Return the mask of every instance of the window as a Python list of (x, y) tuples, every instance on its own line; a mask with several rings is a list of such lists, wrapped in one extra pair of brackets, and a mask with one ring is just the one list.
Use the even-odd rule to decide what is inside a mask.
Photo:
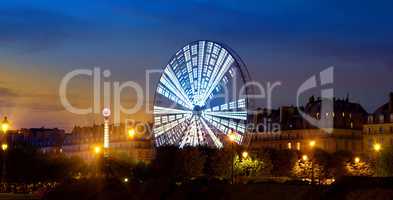
[(369, 116), (368, 117), (368, 123), (371, 124), (373, 123), (373, 116), (371, 115)]
[(299, 150), (300, 150), (300, 142), (297, 142), (296, 145), (296, 149)]
[(379, 118), (379, 123), (384, 123), (384, 115), (380, 115)]

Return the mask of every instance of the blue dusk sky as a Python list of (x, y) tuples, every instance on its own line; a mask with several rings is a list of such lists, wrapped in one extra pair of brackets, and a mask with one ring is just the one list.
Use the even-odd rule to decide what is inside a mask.
[[(330, 66), (335, 66), (335, 79), (334, 86), (336, 97), (344, 98), (349, 93), (351, 101), (361, 103), (366, 110), (371, 112), (387, 101), (388, 95), (393, 89), (393, 1), (389, 0), (364, 1), (360, 0), (330, 0), (322, 1), (310, 0), (240, 1), (230, 0), (154, 1), (66, 0), (62, 1), (44, 0), (1, 0), (0, 5), (0, 117), (8, 114), (16, 127), (58, 127), (68, 129), (74, 125), (90, 125), (94, 120), (99, 120), (99, 116), (75, 116), (66, 112), (59, 102), (58, 91), (60, 81), (65, 74), (75, 69), (99, 67), (112, 71), (111, 81), (135, 81), (144, 85), (146, 69), (162, 69), (175, 52), (189, 42), (202, 39), (224, 43), (233, 48), (246, 64), (253, 80), (263, 83), (281, 81), (282, 85), (276, 89), (272, 100), (274, 107), (295, 104), (297, 88), (309, 77)], [(75, 103), (86, 106), (91, 103), (91, 93), (88, 80), (81, 80), (73, 86), (71, 93), (78, 97)], [(149, 116), (139, 113), (135, 117), (148, 120)]]

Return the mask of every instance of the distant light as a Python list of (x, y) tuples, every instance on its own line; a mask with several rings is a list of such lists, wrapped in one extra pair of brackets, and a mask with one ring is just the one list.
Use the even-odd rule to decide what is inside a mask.
[(135, 129), (129, 129), (128, 132), (128, 137), (132, 139), (133, 137), (134, 139), (135, 133)]
[(99, 146), (95, 146), (94, 149), (94, 153), (96, 154), (100, 154), (101, 152), (101, 147)]
[(376, 142), (373, 146), (373, 149), (377, 152), (379, 152), (381, 149), (381, 144), (377, 143)]
[(235, 139), (235, 135), (231, 130), (228, 134), (228, 136), (230, 140), (230, 141), (234, 142), (236, 138)]
[(3, 151), (6, 151), (8, 149), (8, 145), (6, 144), (2, 144), (1, 148), (2, 148)]
[(248, 156), (248, 152), (244, 151), (242, 154), (243, 158), (247, 158)]
[(314, 147), (316, 143), (315, 140), (311, 140), (309, 143), (309, 146), (313, 148)]
[(7, 130), (8, 132), (9, 127), (9, 123), (7, 117), (4, 117), (4, 120), (2, 122), (1, 127), (4, 134), (6, 134)]
[(359, 163), (360, 162), (360, 158), (359, 157), (355, 157), (354, 161), (356, 162), (354, 163)]
[(129, 179), (128, 178), (124, 178), (123, 181), (126, 183), (128, 183)]
[(307, 155), (303, 155), (302, 157), (303, 161), (307, 161), (308, 160), (308, 156)]
[(111, 110), (108, 108), (104, 108), (102, 112), (102, 115), (105, 117), (109, 117), (111, 114)]

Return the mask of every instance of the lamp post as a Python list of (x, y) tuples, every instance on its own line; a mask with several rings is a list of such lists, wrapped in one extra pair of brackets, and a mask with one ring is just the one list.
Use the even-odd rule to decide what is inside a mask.
[(3, 151), (4, 156), (3, 157), (3, 161), (2, 165), (3, 163), (2, 170), (2, 182), (5, 182), (6, 174), (6, 152), (8, 148), (8, 145), (5, 143), (4, 142), (1, 146), (1, 148)]
[(231, 130), (230, 133), (228, 135), (229, 139), (231, 143), (232, 159), (231, 175), (231, 184), (234, 184), (234, 148), (235, 136), (233, 132)]
[(3, 150), (3, 154), (2, 171), (2, 176), (1, 181), (4, 182), (5, 182), (6, 172), (6, 152), (8, 148), (7, 140), (7, 136), (6, 135), (10, 125), (7, 117), (4, 117), (4, 118), (1, 124), (1, 128), (4, 135), (3, 140), (3, 144), (2, 142), (1, 149)]
[(358, 164), (360, 162), (360, 158), (359, 157), (355, 157), (354, 160), (355, 164)]
[(7, 117), (4, 117), (4, 118), (1, 124), (1, 127), (3, 134), (6, 134), (9, 128), (9, 122)]
[(381, 149), (381, 144), (379, 143), (375, 143), (373, 146), (373, 148), (375, 152), (379, 152)]
[(248, 158), (248, 152), (246, 151), (245, 150), (242, 154), (242, 156), (244, 159)]
[(135, 129), (132, 128), (128, 129), (127, 133), (128, 137), (128, 138), (132, 140), (135, 136), (136, 132)]
[[(312, 158), (310, 159), (311, 165), (311, 184), (313, 185), (315, 184), (314, 179), (315, 174), (314, 173), (314, 159)], [(310, 149), (312, 151), (316, 144), (315, 140), (311, 140), (309, 143)]]

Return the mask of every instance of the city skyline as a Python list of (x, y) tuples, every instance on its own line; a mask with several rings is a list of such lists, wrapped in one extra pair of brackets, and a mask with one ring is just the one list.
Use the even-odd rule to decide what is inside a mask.
[[(69, 113), (61, 106), (58, 94), (59, 83), (66, 73), (78, 68), (91, 69), (98, 67), (112, 71), (111, 81), (135, 81), (144, 86), (145, 71), (149, 69), (163, 69), (174, 52), (189, 42), (204, 39), (222, 42), (234, 49), (246, 64), (251, 74), (252, 79), (261, 83), (281, 81), (282, 85), (276, 91), (273, 98), (273, 108), (285, 105), (295, 105), (297, 88), (309, 77), (330, 66), (335, 66), (335, 96), (345, 98), (348, 92), (352, 101), (358, 102), (369, 112), (373, 112), (377, 107), (386, 102), (389, 92), (393, 91), (393, 60), (392, 56), (393, 46), (391, 22), (393, 18), (390, 13), (392, 2), (382, 0), (379, 4), (353, 1), (321, 3), (305, 1), (295, 3), (290, 1), (270, 2), (252, 1), (242, 4), (231, 1), (219, 1), (213, 2), (203, 1), (167, 3), (163, 2), (149, 3), (138, 1), (131, 3), (122, 2), (118, 3), (102, 1), (94, 2), (86, 2), (66, 1), (55, 4), (48, 1), (43, 1), (32, 4), (22, 1), (2, 2), (0, 22), (5, 25), (0, 28), (0, 53), (0, 116), (9, 115), (16, 128), (29, 127), (58, 127), (68, 129), (74, 125), (88, 125), (103, 119), (98, 115), (78, 116)], [(76, 96), (74, 103), (83, 106), (89, 105), (92, 93), (89, 89), (89, 80), (83, 79), (71, 86), (71, 94)], [(138, 118), (147, 119), (150, 117), (139, 112)], [(132, 101), (132, 97), (125, 97), (124, 103)], [(192, 14), (201, 11), (199, 15)]]

